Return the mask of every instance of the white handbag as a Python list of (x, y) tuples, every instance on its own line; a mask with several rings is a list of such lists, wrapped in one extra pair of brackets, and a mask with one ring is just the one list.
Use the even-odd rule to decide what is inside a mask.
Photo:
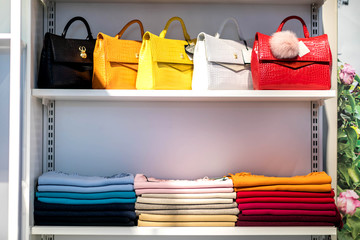
[[(248, 47), (240, 31), (237, 21), (233, 18), (229, 18), (224, 21), (215, 37), (202, 32), (198, 36), (194, 52), (194, 67), (192, 83), (192, 90), (243, 90), (252, 89), (252, 83), (250, 67), (251, 55), (251, 48)], [(225, 26), (229, 21), (233, 21), (237, 28), (237, 33), (239, 38), (243, 43), (237, 41), (226, 39), (221, 39), (220, 36)]]

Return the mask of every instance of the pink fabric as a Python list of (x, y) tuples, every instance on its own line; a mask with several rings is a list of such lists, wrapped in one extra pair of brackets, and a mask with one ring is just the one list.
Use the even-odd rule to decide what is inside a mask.
[(237, 192), (237, 198), (241, 198), (262, 197), (285, 197), (306, 198), (333, 198), (335, 195), (333, 190), (330, 192), (326, 193), (306, 192), (302, 192), (282, 191), (245, 191)]
[(186, 194), (187, 193), (191, 194), (198, 193), (230, 193), (234, 191), (233, 188), (201, 188), (195, 189), (197, 188), (189, 189), (172, 189), (168, 188), (168, 189), (155, 188), (153, 189), (135, 189), (136, 195), (139, 195), (147, 193), (160, 193), (171, 194), (182, 193)]
[(227, 177), (225, 181), (223, 178), (214, 180), (206, 178), (194, 180), (164, 180), (148, 177), (142, 174), (136, 174), (134, 181), (134, 189), (145, 189), (162, 188), (179, 189), (186, 188), (184, 189), (203, 188), (233, 188), (233, 181)]
[(235, 225), (238, 226), (334, 226), (334, 223), (324, 222), (259, 222), (241, 221), (237, 221)]
[(305, 215), (324, 216), (334, 216), (336, 215), (336, 211), (334, 210), (330, 211), (326, 211), (306, 210), (294, 210), (274, 209), (246, 209), (248, 210), (243, 210), (241, 211), (242, 215)]
[(335, 212), (336, 207), (334, 203), (326, 204), (296, 203), (243, 203), (238, 205), (239, 210), (252, 209), (280, 209), (301, 210), (334, 210)]
[(281, 197), (255, 197), (251, 198), (242, 198), (236, 199), (237, 204), (246, 203), (265, 202), (274, 202), (281, 203), (279, 202), (290, 203), (334, 203), (334, 199), (332, 198), (299, 198)]

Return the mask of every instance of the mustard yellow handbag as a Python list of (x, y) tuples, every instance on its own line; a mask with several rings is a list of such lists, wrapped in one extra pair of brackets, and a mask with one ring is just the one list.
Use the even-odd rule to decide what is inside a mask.
[[(193, 61), (189, 59), (188, 55), (185, 51), (185, 48), (191, 41), (189, 34), (187, 33), (185, 25), (182, 19), (178, 17), (172, 17), (166, 24), (166, 25), (159, 37), (149, 32), (144, 33), (143, 42), (140, 52), (139, 66), (136, 84), (136, 89), (144, 89), (148, 90), (153, 89), (182, 90), (190, 90), (191, 88), (192, 75), (193, 71)], [(175, 20), (177, 20), (181, 23), (185, 40), (181, 40), (165, 39), (166, 34), (170, 23)]]
[(124, 40), (120, 39), (127, 28), (134, 23), (139, 23), (142, 37), (144, 34), (144, 30), (141, 21), (137, 20), (132, 20), (126, 24), (120, 32), (114, 37), (101, 33), (98, 34), (93, 56), (94, 56), (94, 67), (92, 83), (92, 88), (97, 89), (135, 89), (136, 77), (137, 77), (139, 54), (142, 42), (133, 40)]

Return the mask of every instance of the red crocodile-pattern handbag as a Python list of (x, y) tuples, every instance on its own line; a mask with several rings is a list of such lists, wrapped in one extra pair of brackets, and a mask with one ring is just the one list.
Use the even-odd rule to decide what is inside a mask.
[(276, 32), (280, 32), (287, 21), (291, 19), (297, 19), (302, 23), (305, 38), (298, 38), (298, 40), (303, 42), (311, 52), (301, 57), (299, 56), (289, 59), (276, 59), (271, 52), (269, 41), (271, 37), (267, 35), (257, 32), (255, 36), (255, 40), (252, 53), (251, 62), (252, 75), (254, 88), (256, 90), (328, 90), (331, 86), (331, 75), (332, 57), (327, 35), (325, 34), (314, 37), (309, 37), (309, 32), (303, 19), (297, 16), (289, 16), (282, 21)]

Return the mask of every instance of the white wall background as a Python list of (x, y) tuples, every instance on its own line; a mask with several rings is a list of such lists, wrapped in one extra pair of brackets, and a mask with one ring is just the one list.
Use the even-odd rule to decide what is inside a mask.
[(359, 19), (360, 1), (356, 0), (350, 0), (348, 5), (342, 5), (338, 10), (338, 44), (339, 58), (342, 62), (351, 64), (355, 69), (358, 75), (360, 72), (360, 23)]

